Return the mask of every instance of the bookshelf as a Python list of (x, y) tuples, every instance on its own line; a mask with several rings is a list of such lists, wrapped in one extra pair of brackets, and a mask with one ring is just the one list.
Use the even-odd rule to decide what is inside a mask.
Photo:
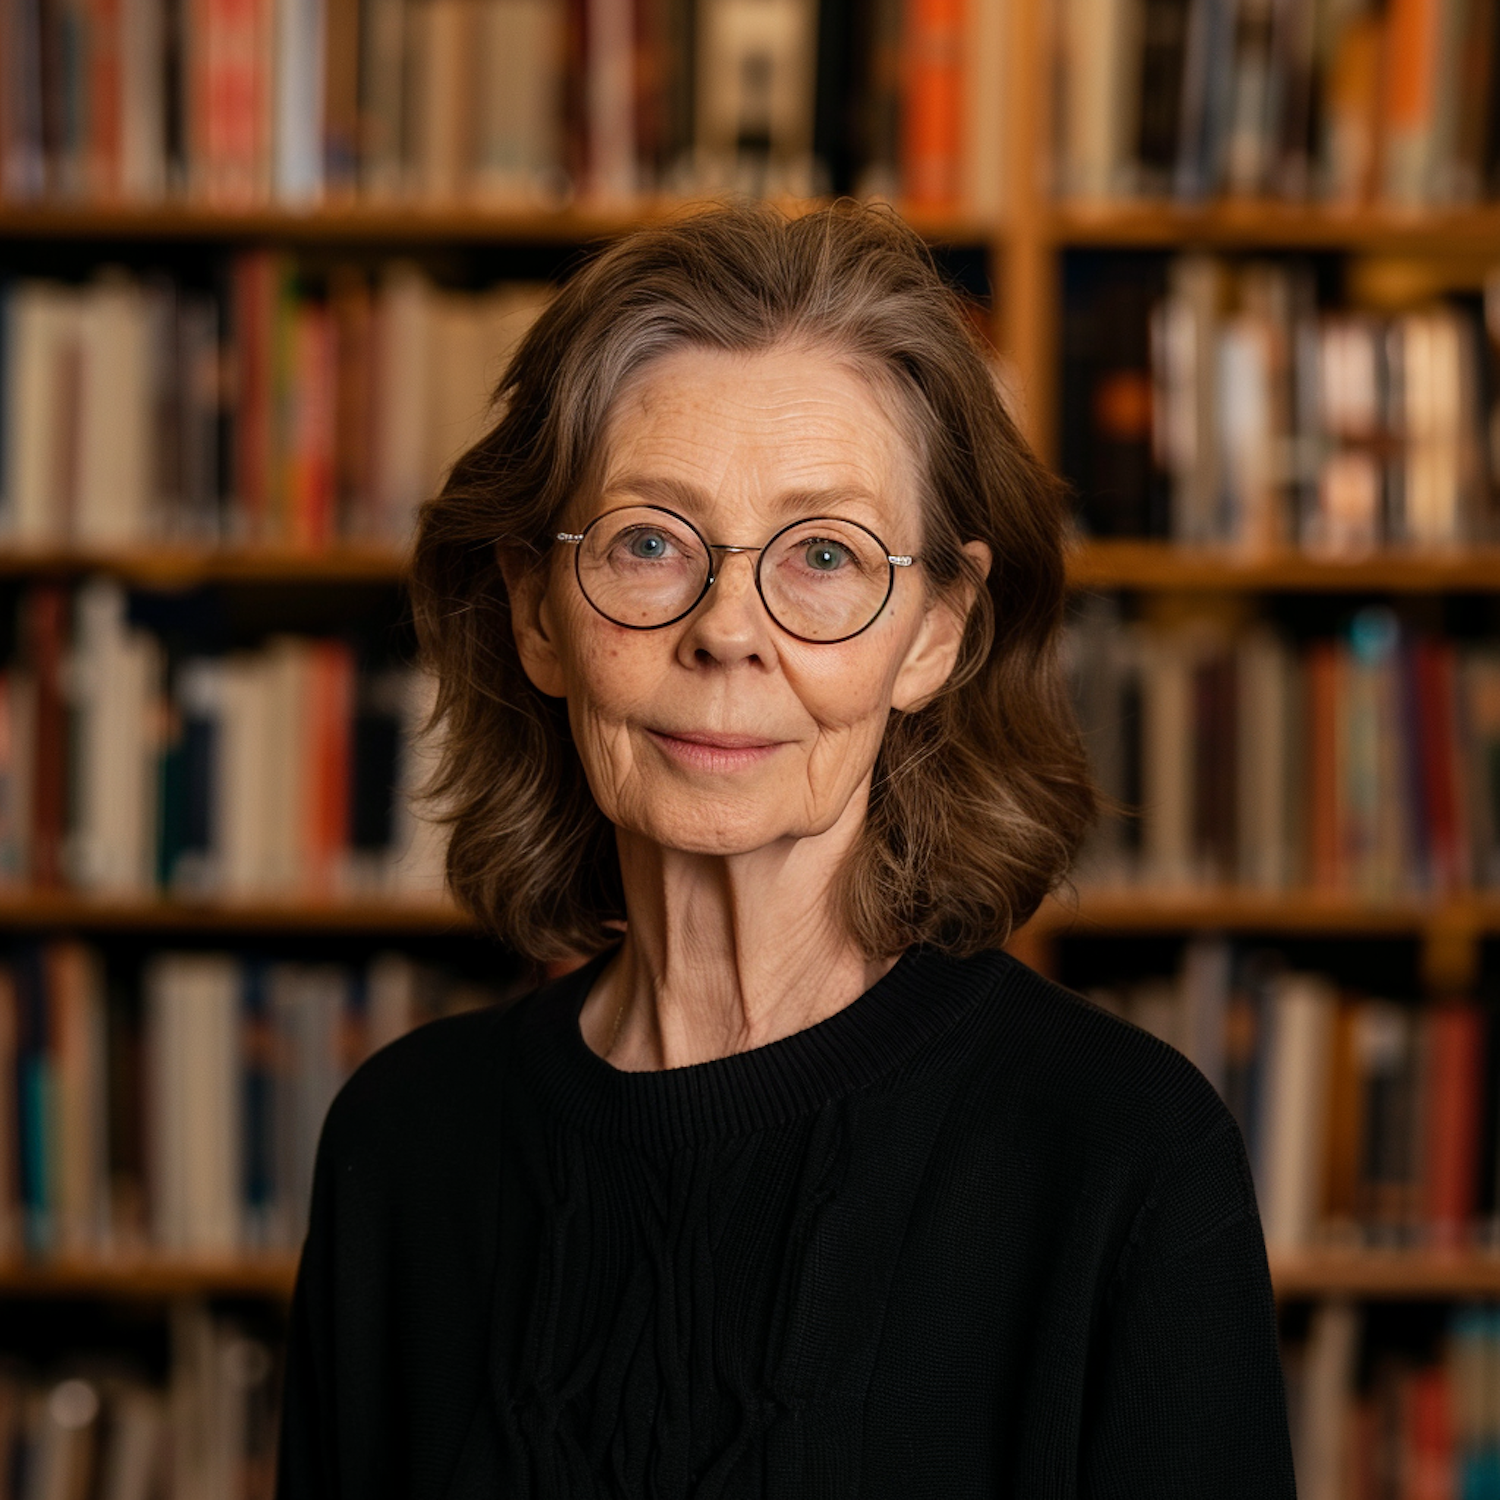
[[(1349, 207), (1256, 200), (1069, 202), (1056, 195), (1052, 150), (1054, 25), (1061, 0), (1013, 0), (973, 10), (1002, 20), (1004, 35), (990, 81), (1003, 127), (982, 204), (895, 202), (932, 245), (978, 252), (992, 292), (990, 328), (1023, 431), (1049, 461), (1061, 459), (1065, 272), (1074, 254), (1213, 252), (1227, 258), (1301, 256), (1500, 264), (1500, 206), (1401, 209), (1367, 203)], [(248, 250), (369, 266), (384, 257), (501, 264), (516, 256), (534, 278), (539, 266), (564, 266), (588, 245), (683, 212), (683, 200), (582, 194), (566, 208), (418, 199), (366, 201), (332, 190), (317, 204), (210, 205), (187, 197), (148, 203), (0, 199), (0, 252), (33, 270), (55, 250), (73, 265), (122, 259), (139, 266), (161, 251), (176, 265)], [(1422, 987), (1436, 996), (1469, 992), (1481, 977), (1486, 940), (1500, 935), (1500, 893), (1371, 898), (1319, 889), (1258, 892), (1208, 886), (1184, 890), (1081, 888), (1049, 901), (1012, 946), (1041, 969), (1056, 969), (1061, 946), (1101, 939), (1146, 940), (1194, 935), (1343, 942), (1397, 937), (1415, 946)], [(1500, 544), (1379, 550), (1332, 558), (1281, 545), (1251, 549), (1112, 537), (1079, 541), (1067, 561), (1073, 591), (1252, 608), (1269, 595), (1347, 601), (1376, 596), (1438, 607), (1450, 595), (1500, 595)], [(474, 925), (452, 907), (432, 899), (113, 896), (0, 889), (0, 932), (11, 938), (61, 935), (155, 947), (184, 942), (382, 945), (476, 937)], [(77, 583), (99, 572), (152, 592), (275, 590), (304, 603), (333, 590), (397, 593), (405, 559), (395, 545), (336, 540), (319, 543), (0, 545), (0, 584)], [(290, 1297), (296, 1262), (288, 1253), (196, 1258), (164, 1253), (0, 1260), (0, 1299), (163, 1303), (204, 1298), (262, 1299), (279, 1307)], [(1272, 1275), (1281, 1300), (1500, 1300), (1500, 1253), (1366, 1250), (1312, 1247), (1273, 1252)], [(783, 199), (792, 209), (824, 199)]]

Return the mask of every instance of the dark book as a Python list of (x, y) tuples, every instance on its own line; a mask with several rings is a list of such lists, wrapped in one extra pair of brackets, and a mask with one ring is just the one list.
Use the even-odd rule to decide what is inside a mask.
[(813, 134), (814, 190), (843, 196), (855, 191), (859, 165), (856, 153), (858, 129), (856, 13), (860, 8), (850, 0), (818, 0)]
[(1177, 160), (1181, 117), (1183, 67), (1185, 59), (1190, 0), (1143, 0), (1139, 87), (1139, 120), (1136, 150), (1140, 192), (1151, 197), (1169, 192)]
[(111, 1223), (122, 1244), (144, 1245), (148, 1235), (145, 1138), (146, 1097), (141, 999), (138, 985), (121, 982), (121, 975), (109, 974), (107, 981), (107, 1001), (105, 1011), (107, 1163)]
[(1193, 787), (1193, 829), (1196, 863), (1212, 881), (1231, 882), (1237, 869), (1236, 848), (1237, 673), (1234, 654), (1227, 652), (1215, 652), (1196, 666), (1193, 675), (1194, 748)]
[(389, 848), (393, 834), (394, 808), (401, 750), (400, 683), (395, 674), (359, 674), (355, 713), (352, 728), (349, 825), (349, 842), (352, 849), (376, 852)]
[(1218, 191), (1222, 184), (1225, 151), (1232, 117), (1236, 27), (1236, 7), (1232, 0), (1191, 0), (1187, 23), (1183, 64), (1177, 158), (1173, 176), (1173, 194), (1184, 201), (1198, 201)]
[(1165, 261), (1154, 255), (1092, 256), (1069, 256), (1064, 272), (1061, 468), (1078, 496), (1078, 519), (1085, 532), (1098, 537), (1166, 536), (1168, 528), (1168, 485), (1153, 456), (1151, 315), (1165, 288)]
[(35, 942), (20, 943), (12, 957), (17, 1005), (16, 1071), (19, 1150), (19, 1188), (24, 1244), (31, 1255), (45, 1255), (54, 1247), (56, 1223), (50, 1188), (53, 1177), (52, 1154), (57, 1146), (50, 1129), (54, 1111), (49, 994), (44, 948)]

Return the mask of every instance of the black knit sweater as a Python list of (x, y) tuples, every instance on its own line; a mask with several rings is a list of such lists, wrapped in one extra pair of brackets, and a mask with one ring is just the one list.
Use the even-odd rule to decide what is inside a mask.
[(914, 951), (844, 1011), (785, 1039), (724, 1060), (654, 1073), (620, 1073), (588, 1050), (577, 1019), (598, 962), (503, 1012), (479, 1012), (426, 1026), (371, 1059), (341, 1092), (325, 1127), (293, 1316), (281, 1458), (281, 1500), (596, 1500), (1091, 1497), (1276, 1500), (1294, 1492), (1267, 1263), (1240, 1136), (1210, 1085), (1177, 1053), (994, 952), (961, 962)]

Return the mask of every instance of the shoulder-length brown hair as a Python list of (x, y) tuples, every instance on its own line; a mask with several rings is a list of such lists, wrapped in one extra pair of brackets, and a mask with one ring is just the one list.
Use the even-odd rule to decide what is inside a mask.
[[(1004, 408), (980, 342), (920, 238), (889, 211), (842, 203), (793, 219), (768, 206), (725, 206), (627, 236), (605, 249), (563, 287), (518, 349), (496, 392), (498, 421), (459, 461), (420, 517), (412, 580), (415, 619), (426, 660), (437, 676), (441, 756), (431, 789), (451, 830), (446, 872), (455, 896), (507, 944), (538, 959), (593, 952), (615, 939), (626, 908), (612, 830), (591, 796), (562, 704), (532, 687), (519, 662), (495, 544), (523, 550), (543, 564), (563, 506), (591, 480), (606, 419), (623, 384), (653, 358), (686, 346), (752, 352), (795, 341), (846, 359), (900, 398), (925, 482), (923, 572), (934, 591), (977, 585), (955, 672), (940, 695), (915, 712), (892, 714), (876, 765), (867, 821), (841, 879), (842, 913), (855, 939), (872, 958), (919, 942), (962, 954), (1002, 944), (1062, 876), (1093, 813), (1093, 792), (1054, 651), (1064, 596), (1060, 487), (1029, 451)], [(994, 566), (982, 584), (960, 548), (970, 538), (989, 544)]]

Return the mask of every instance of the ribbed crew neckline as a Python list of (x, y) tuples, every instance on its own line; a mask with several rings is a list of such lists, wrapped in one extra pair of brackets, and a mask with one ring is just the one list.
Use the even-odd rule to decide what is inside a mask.
[(525, 1068), (543, 1101), (574, 1127), (625, 1139), (648, 1148), (671, 1148), (712, 1137), (736, 1135), (780, 1124), (819, 1109), (907, 1063), (997, 987), (1012, 962), (998, 952), (958, 961), (928, 950), (911, 949), (868, 990), (829, 1018), (778, 1040), (729, 1057), (667, 1070), (628, 1073), (614, 1067), (590, 1049), (581, 1032), (580, 1013), (594, 981), (611, 955), (608, 951), (523, 1004), (520, 1041)]

